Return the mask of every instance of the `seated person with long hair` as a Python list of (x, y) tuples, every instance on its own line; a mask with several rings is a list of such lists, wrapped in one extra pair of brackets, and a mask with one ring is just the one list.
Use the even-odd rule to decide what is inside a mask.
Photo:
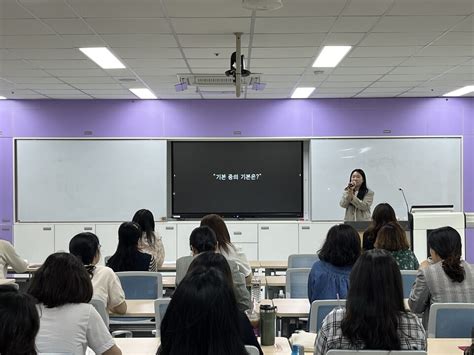
[(310, 303), (316, 300), (346, 298), (349, 285), (349, 276), (353, 266), (361, 252), (360, 238), (356, 230), (351, 226), (343, 224), (332, 226), (327, 234), (324, 244), (318, 253), (319, 260), (314, 263), (308, 278), (308, 296)]
[(158, 267), (155, 258), (150, 254), (142, 252), (139, 248), (139, 241), (142, 236), (142, 231), (140, 226), (134, 222), (125, 222), (120, 225), (118, 232), (119, 239), (116, 251), (109, 259), (106, 265), (116, 272), (125, 271), (157, 271)]
[(366, 252), (361, 255), (353, 267), (350, 277), (350, 285), (345, 308), (336, 308), (327, 315), (317, 336), (315, 344), (315, 355), (325, 355), (330, 349), (355, 350), (426, 350), (425, 331), (420, 321), (416, 315), (406, 310), (404, 305), (402, 280), (399, 268), (394, 258), (387, 251), (375, 249)]
[(154, 217), (151, 211), (145, 209), (141, 209), (136, 212), (133, 217), (132, 221), (140, 225), (142, 232), (142, 236), (139, 241), (139, 249), (143, 252), (150, 254), (154, 257), (157, 265), (159, 267), (163, 264), (165, 257), (165, 251), (163, 242), (160, 236), (156, 234), (155, 229), (155, 224)]
[(40, 329), (36, 339), (36, 346), (40, 353), (65, 353), (77, 355), (84, 355), (88, 346), (97, 354), (112, 355), (118, 355), (122, 354), (120, 350), (116, 345), (104, 322), (92, 305), (88, 303), (92, 299), (93, 289), (90, 276), (78, 258), (68, 253), (54, 253), (49, 256), (34, 275), (28, 293), (37, 299), (40, 316)]
[(371, 222), (368, 228), (363, 234), (363, 250), (368, 250), (373, 249), (377, 234), (381, 227), (387, 223), (392, 222), (397, 222), (396, 214), (390, 204), (386, 203), (379, 203), (375, 208), (372, 214)]
[(35, 342), (35, 338), (39, 329), (39, 316), (36, 308), (35, 301), (30, 295), (20, 292), (13, 287), (8, 285), (0, 286), (0, 354), (5, 355), (36, 355)]
[[(195, 257), (201, 253), (210, 251), (217, 252), (217, 245), (218, 245), (215, 233), (212, 229), (206, 226), (202, 226), (194, 229), (190, 236), (190, 246), (193, 256), (187, 256), (179, 258), (176, 262), (176, 285), (180, 285), (179, 284), (188, 271), (188, 269)], [(250, 294), (246, 287), (244, 275), (240, 272), (236, 263), (232, 260), (226, 259), (230, 268), (233, 281), (235, 295), (237, 300), (238, 308), (243, 311), (250, 308)]]
[(125, 299), (125, 295), (118, 277), (111, 268), (97, 264), (101, 258), (100, 249), (100, 245), (98, 237), (94, 234), (89, 232), (83, 232), (73, 237), (69, 244), (69, 252), (79, 258), (86, 268), (90, 275), (93, 287), (93, 298), (102, 301), (108, 310), (114, 313), (121, 314), (126, 314), (127, 306)]
[(456, 230), (451, 227), (443, 227), (429, 232), (427, 243), (430, 250), (431, 258), (430, 262), (423, 262), (419, 271), (408, 301), (411, 310), (416, 313), (423, 313), (423, 324), (428, 325), (429, 309), (432, 303), (474, 303), (474, 265), (469, 264), (461, 259), (462, 244), (460, 235)]
[(378, 249), (383, 249), (389, 252), (395, 259), (401, 270), (417, 270), (419, 266), (419, 263), (414, 252), (410, 248), (405, 232), (397, 222), (389, 222), (382, 227), (379, 231), (374, 246)]
[(157, 352), (158, 355), (206, 355), (210, 354), (247, 355), (239, 324), (239, 312), (232, 287), (223, 272), (211, 267), (204, 270), (200, 269), (187, 274), (176, 289), (167, 309), (160, 328), (161, 344)]

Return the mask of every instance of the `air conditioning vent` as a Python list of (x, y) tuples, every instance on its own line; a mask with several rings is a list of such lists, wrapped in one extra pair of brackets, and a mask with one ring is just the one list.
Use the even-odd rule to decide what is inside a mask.
[[(236, 87), (232, 77), (228, 77), (223, 74), (177, 74), (179, 83), (185, 83), (189, 86), (212, 87), (219, 86), (230, 87), (228, 86)], [(243, 86), (251, 85), (255, 82), (260, 82), (260, 74), (251, 74), (250, 76), (241, 78), (242, 87)]]

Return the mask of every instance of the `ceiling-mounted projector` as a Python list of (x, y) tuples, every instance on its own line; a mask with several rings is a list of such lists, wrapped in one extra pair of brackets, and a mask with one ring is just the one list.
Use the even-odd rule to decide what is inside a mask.
[(242, 0), (242, 6), (247, 9), (251, 10), (268, 11), (275, 10), (280, 8), (283, 6), (282, 1), (283, 0)]

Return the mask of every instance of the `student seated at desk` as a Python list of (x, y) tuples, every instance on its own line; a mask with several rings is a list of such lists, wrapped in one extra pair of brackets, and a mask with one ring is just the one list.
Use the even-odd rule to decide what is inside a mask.
[(139, 250), (139, 241), (142, 236), (142, 231), (140, 226), (134, 222), (125, 222), (120, 225), (118, 232), (119, 239), (116, 252), (110, 257), (106, 265), (116, 272), (125, 271), (159, 271), (154, 256)]
[(28, 264), (25, 260), (21, 259), (19, 255), (16, 252), (12, 244), (4, 240), (0, 240), (0, 278), (6, 278), (7, 272), (7, 267), (11, 266), (15, 272), (19, 273), (23, 273), (27, 270)]
[(374, 246), (378, 249), (383, 249), (389, 252), (395, 259), (401, 270), (417, 270), (419, 266), (419, 263), (414, 253), (410, 248), (405, 232), (397, 222), (389, 222), (382, 227), (379, 231)]
[(373, 249), (377, 234), (381, 227), (387, 223), (392, 222), (397, 222), (396, 214), (390, 204), (386, 203), (379, 203), (375, 208), (372, 215), (372, 219), (371, 223), (367, 229), (363, 234), (363, 249), (364, 251)]
[(80, 261), (74, 256), (68, 253), (54, 253), (47, 258), (44, 263), (33, 276), (28, 292), (38, 301), (38, 308), (40, 316), (40, 329), (36, 339), (36, 346), (39, 352), (52, 353), (70, 353), (76, 355), (84, 355), (88, 346), (97, 354), (112, 355), (121, 355), (121, 351), (116, 345), (104, 322), (92, 305), (88, 303), (92, 299), (93, 290), (90, 276)]
[(69, 252), (79, 258), (86, 268), (90, 275), (93, 287), (93, 294), (92, 298), (102, 301), (111, 312), (118, 314), (126, 314), (127, 306), (125, 299), (125, 295), (118, 277), (111, 268), (97, 264), (101, 258), (100, 249), (100, 245), (98, 237), (94, 234), (89, 232), (83, 232), (73, 237), (69, 244)]
[(39, 318), (34, 299), (30, 295), (20, 292), (15, 287), (4, 285), (0, 287), (0, 354), (5, 355), (36, 355), (35, 342), (35, 338), (39, 329)]
[(155, 224), (154, 217), (151, 211), (146, 209), (142, 209), (137, 211), (133, 217), (132, 221), (140, 225), (142, 231), (142, 235), (139, 241), (139, 249), (143, 252), (150, 254), (154, 257), (157, 265), (157, 267), (161, 267), (164, 261), (165, 257), (165, 251), (163, 243), (161, 237), (155, 233)]
[(474, 265), (469, 264), (461, 259), (462, 249), (461, 237), (457, 231), (451, 227), (442, 227), (429, 232), (427, 241), (431, 256), (431, 260), (423, 262), (419, 270), (408, 301), (410, 309), (414, 312), (419, 313), (424, 312), (423, 317), (423, 324), (428, 325), (429, 311), (431, 304), (436, 303), (474, 303)]
[[(179, 284), (186, 274), (195, 256), (199, 255), (201, 253), (210, 251), (215, 252), (217, 251), (217, 240), (214, 231), (210, 228), (206, 226), (202, 226), (194, 229), (190, 236), (190, 246), (193, 256), (180, 257), (176, 262), (176, 285), (180, 285)], [(250, 294), (246, 287), (244, 275), (240, 273), (237, 263), (227, 259), (230, 268), (233, 281), (235, 295), (237, 300), (238, 308), (243, 311), (244, 311), (250, 308)]]
[(399, 268), (394, 258), (384, 250), (375, 249), (366, 252), (361, 255), (353, 267), (350, 277), (350, 285), (345, 308), (336, 308), (327, 315), (317, 336), (315, 344), (315, 355), (325, 355), (330, 349), (355, 350), (426, 350), (426, 340), (424, 328), (416, 315), (406, 310), (404, 306), (402, 280)]
[(186, 275), (174, 293), (161, 324), (161, 345), (157, 351), (157, 355), (206, 355), (210, 354), (247, 355), (242, 338), (239, 321), (239, 313), (230, 281), (221, 271), (213, 267), (198, 267)]
[(361, 253), (360, 238), (357, 232), (351, 225), (340, 224), (332, 227), (328, 232), (324, 243), (318, 254), (319, 260), (314, 263), (308, 278), (308, 297), (311, 304), (314, 300), (335, 299), (340, 298), (345, 300), (349, 286), (349, 277), (352, 267)]

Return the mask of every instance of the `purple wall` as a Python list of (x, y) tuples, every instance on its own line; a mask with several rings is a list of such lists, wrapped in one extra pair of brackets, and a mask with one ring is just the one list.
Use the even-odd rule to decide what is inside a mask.
[[(307, 100), (154, 100), (147, 101), (115, 100), (86, 101), (80, 100), (25, 100), (20, 101), (6, 100), (0, 102), (0, 208), (1, 238), (11, 239), (11, 234), (3, 230), (13, 224), (13, 170), (12, 137), (84, 137), (84, 131), (92, 131), (94, 137), (284, 137), (339, 136), (413, 136), (436, 135), (462, 135), (464, 144), (464, 211), (474, 213), (474, 98), (437, 99), (341, 99)], [(468, 260), (474, 263), (474, 231), (469, 231), (467, 240)], [(383, 130), (392, 130), (388, 135)], [(240, 134), (233, 133), (240, 130)]]

